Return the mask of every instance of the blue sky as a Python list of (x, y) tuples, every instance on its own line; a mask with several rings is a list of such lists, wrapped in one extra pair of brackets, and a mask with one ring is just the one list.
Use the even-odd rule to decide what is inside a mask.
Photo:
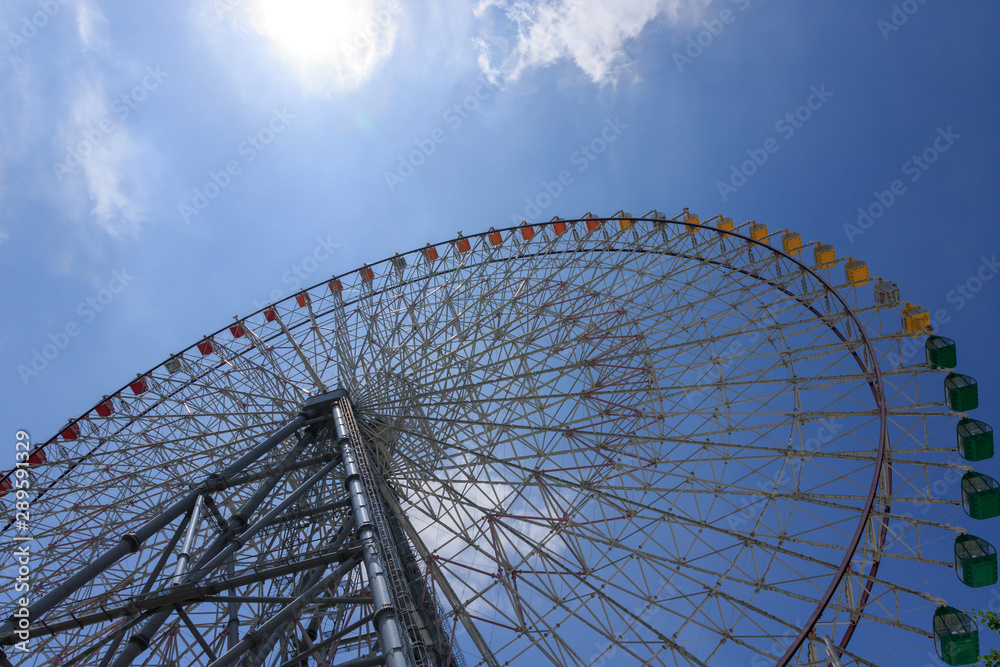
[[(390, 0), (325, 3), (302, 0), (191, 0), (185, 3), (135, 3), (91, 0), (9, 0), (0, 7), (0, 277), (6, 310), (0, 330), (0, 434), (25, 428), (40, 442), (128, 380), (239, 316), (326, 278), (400, 251), (518, 221), (656, 209), (753, 219), (835, 245), (840, 254), (867, 260), (873, 273), (900, 282), (903, 299), (930, 307), (942, 334), (958, 339), (961, 368), (981, 381), (979, 417), (989, 422), (1000, 404), (997, 340), (1000, 171), (998, 4), (984, 0), (799, 2), (746, 0), (569, 0), (406, 3)], [(989, 594), (974, 592), (968, 604), (986, 606)], [(979, 468), (1000, 478), (995, 462)]]

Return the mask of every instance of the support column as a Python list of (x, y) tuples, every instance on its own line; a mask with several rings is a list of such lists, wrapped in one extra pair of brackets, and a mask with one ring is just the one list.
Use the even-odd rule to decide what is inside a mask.
[(348, 432), (340, 405), (335, 403), (333, 409), (334, 420), (345, 476), (345, 482), (352, 505), (356, 530), (361, 545), (375, 612), (374, 622), (387, 667), (410, 667), (403, 644), (403, 634), (386, 569), (376, 536), (369, 508), (369, 502), (353, 452), (355, 446)]
[[(85, 566), (27, 608), (31, 620), (38, 619), (68, 598), (74, 593), (122, 558), (138, 551), (142, 544), (177, 518), (192, 508), (200, 497), (228, 480), (278, 445), (307, 421), (320, 413), (319, 407), (307, 401), (300, 413), (286, 425), (225, 469), (209, 475), (194, 489), (137, 530), (123, 535), (117, 545)], [(12, 617), (0, 626), (0, 643), (13, 643), (6, 640), (13, 636), (16, 620)]]
[[(185, 584), (196, 583), (206, 576), (216, 567), (223, 564), (251, 536), (272, 521), (283, 509), (291, 504), (334, 467), (335, 460), (325, 466), (315, 475), (297, 489), (273, 510), (248, 529), (244, 530), (248, 519), (272, 491), (284, 473), (284, 465), (294, 462), (316, 436), (317, 426), (311, 423), (300, 435), (297, 443), (285, 456), (274, 472), (263, 480), (257, 490), (238, 512), (230, 518), (226, 531), (207, 547), (192, 569), (185, 574), (180, 581)], [(331, 392), (306, 400), (297, 418), (266, 441), (269, 447), (259, 446), (220, 473), (222, 483), (226, 481), (286, 438), (308, 420), (319, 417), (328, 411), (343, 392)], [(113, 663), (111, 667), (127, 667), (142, 653), (146, 650), (159, 628), (172, 613), (171, 609), (156, 612), (129, 641)], [(198, 494), (191, 504), (204, 493), (200, 487), (191, 492)]]
[[(227, 624), (227, 650), (231, 650), (239, 641), (239, 614), (238, 616), (239, 604), (236, 594), (231, 592), (230, 596), (234, 599), (228, 603), (228, 612), (229, 616)], [(231, 581), (235, 576), (235, 553), (229, 557), (227, 564), (227, 575)]]
[(179, 585), (182, 581), (183, 575), (185, 574), (190, 556), (193, 540), (198, 527), (204, 496), (199, 496), (196, 501), (191, 513), (180, 555), (178, 557), (175, 573), (173, 577), (173, 585)]

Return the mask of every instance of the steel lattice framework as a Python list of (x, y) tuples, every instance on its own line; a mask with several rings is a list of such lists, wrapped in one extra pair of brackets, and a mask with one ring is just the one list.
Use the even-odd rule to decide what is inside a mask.
[[(939, 598), (921, 582), (949, 569), (958, 493), (935, 491), (959, 467), (951, 453), (956, 415), (942, 402), (941, 373), (908, 356), (897, 310), (875, 307), (870, 288), (843, 281), (842, 259), (822, 268), (770, 245), (771, 237), (671, 220), (653, 211), (645, 217), (585, 218), (490, 231), (402, 254), (336, 277), (238, 321), (136, 378), (43, 445), (45, 463), (32, 469), (35, 554), (31, 665), (507, 665), (609, 665), (810, 664), (876, 665), (883, 660), (850, 638), (858, 631), (929, 646), (929, 617)], [(0, 642), (16, 642), (10, 622), (0, 628)]]

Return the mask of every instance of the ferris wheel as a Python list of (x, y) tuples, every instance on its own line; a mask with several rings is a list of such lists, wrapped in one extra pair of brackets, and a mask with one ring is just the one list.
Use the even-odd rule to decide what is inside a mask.
[[(720, 216), (703, 221), (686, 210), (669, 220), (663, 213), (596, 215), (459, 236), (347, 272), (231, 323), (107, 395), (3, 477), (5, 537), (19, 534), (15, 497), (31, 504), (30, 620), (21, 623), (16, 599), (4, 606), (1, 665), (341, 665), (884, 665), (888, 650), (936, 650), (948, 664), (970, 664), (979, 653), (975, 622), (940, 596), (934, 583), (946, 575), (973, 587), (996, 584), (996, 551), (955, 522), (978, 523), (1000, 514), (1000, 488), (973, 464), (992, 455), (992, 429), (965, 414), (978, 404), (975, 380), (956, 372), (955, 342), (931, 334), (927, 309), (901, 302), (898, 285), (871, 276), (864, 261), (837, 257), (834, 247)], [(30, 652), (18, 653), (19, 630), (30, 630)], [(3, 572), (17, 572), (18, 560), (6, 549)]]

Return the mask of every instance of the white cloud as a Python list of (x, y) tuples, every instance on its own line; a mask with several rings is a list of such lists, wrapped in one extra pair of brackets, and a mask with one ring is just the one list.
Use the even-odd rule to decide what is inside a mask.
[(139, 203), (146, 195), (142, 182), (136, 178), (136, 169), (140, 163), (140, 151), (137, 145), (124, 131), (108, 139), (84, 167), (88, 193), (92, 202), (91, 214), (99, 224), (111, 233), (116, 235), (124, 232), (135, 233), (145, 216), (145, 208)]
[(651, 22), (660, 17), (675, 24), (687, 17), (696, 16), (712, 0), (543, 0), (536, 2), (521, 0), (481, 0), (475, 15), (486, 23), (477, 42), (480, 48), (479, 65), (492, 80), (514, 81), (528, 69), (546, 66), (565, 59), (572, 61), (595, 82), (602, 85), (615, 82), (623, 72), (627, 71), (632, 63), (625, 51), (626, 43), (639, 35)]
[[(109, 21), (96, 4), (85, 0), (78, 0), (72, 4), (75, 9), (78, 46), (83, 52), (75, 84), (67, 88), (68, 114), (58, 125), (51, 167), (58, 194), (72, 217), (87, 217), (112, 235), (136, 234), (146, 214), (144, 203), (147, 195), (145, 180), (154, 150), (139, 139), (128, 122), (129, 115), (159, 85), (160, 79), (115, 52), (109, 34)], [(126, 93), (114, 99), (106, 90), (105, 79), (113, 90), (120, 89), (123, 81), (134, 85), (124, 85)], [(133, 99), (134, 91), (139, 91), (142, 95)]]
[(145, 152), (129, 130), (113, 112), (110, 100), (101, 82), (83, 80), (71, 105), (68, 121), (62, 125), (58, 136), (59, 156), (53, 164), (54, 177), (66, 188), (72, 203), (79, 204), (79, 198), (84, 195), (90, 203), (90, 216), (110, 234), (136, 233), (145, 214), (141, 201), (145, 198), (145, 188), (142, 179)]
[(106, 55), (111, 49), (111, 42), (108, 36), (108, 20), (98, 7), (87, 2), (78, 2), (76, 6), (77, 12), (77, 32), (82, 47), (86, 50)]
[[(127, 91), (143, 90), (143, 100), (161, 80), (114, 51), (109, 34), (109, 20), (92, 0), (62, 0), (48, 4), (45, 12), (32, 14), (48, 17), (45, 21), (33, 18), (32, 31), (24, 26), (19, 35), (22, 39), (0, 51), (0, 67), (3, 117), (0, 121), (0, 197), (3, 193), (3, 169), (42, 170), (32, 182), (51, 184), (44, 195), (56, 201), (69, 218), (89, 218), (111, 234), (136, 233), (143, 218), (146, 189), (144, 181), (154, 151), (136, 136), (126, 119), (140, 99), (130, 100), (127, 110), (122, 96), (114, 99), (106, 92), (105, 80), (113, 90), (128, 82)], [(45, 49), (60, 49), (57, 58), (73, 63), (57, 86), (58, 96), (49, 98), (37, 81), (43, 30), (46, 34)], [(50, 140), (51, 153), (45, 154), (33, 149)], [(69, 39), (50, 39), (66, 35)]]

